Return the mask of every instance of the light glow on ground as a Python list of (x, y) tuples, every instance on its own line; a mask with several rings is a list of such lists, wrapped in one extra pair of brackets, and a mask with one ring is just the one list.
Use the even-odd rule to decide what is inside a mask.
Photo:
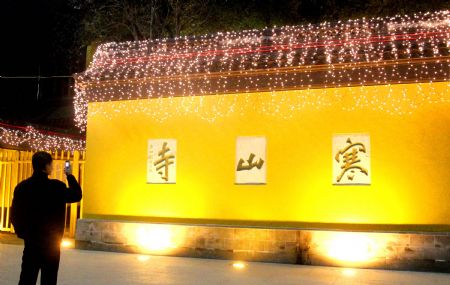
[(351, 269), (347, 268), (343, 270), (342, 273), (345, 276), (352, 277), (356, 275), (356, 271), (353, 269)]
[(232, 267), (238, 270), (241, 270), (245, 268), (246, 266), (246, 264), (242, 262), (238, 261), (237, 262), (233, 262), (232, 266), (234, 266)]
[(67, 239), (63, 239), (61, 243), (61, 247), (66, 248), (73, 248), (74, 245), (72, 241)]
[(149, 260), (150, 258), (150, 256), (146, 255), (140, 255), (136, 258), (141, 262), (144, 262)]
[(353, 262), (365, 262), (370, 260), (375, 256), (374, 249), (374, 243), (367, 235), (360, 233), (336, 233), (330, 237), (330, 239), (327, 244), (327, 249), (328, 255), (332, 258), (340, 261)]
[(167, 250), (171, 248), (175, 247), (172, 241), (172, 234), (169, 228), (161, 227), (154, 227), (148, 228), (142, 227), (137, 230), (136, 237), (137, 242), (138, 246), (145, 250), (154, 251), (160, 251)]

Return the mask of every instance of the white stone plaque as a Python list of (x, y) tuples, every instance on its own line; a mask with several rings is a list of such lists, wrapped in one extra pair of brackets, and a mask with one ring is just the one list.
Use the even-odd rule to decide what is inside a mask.
[(158, 184), (172, 184), (176, 183), (176, 174), (177, 144), (175, 139), (149, 139), (148, 142), (147, 175), (147, 183)]
[(370, 157), (371, 153), (370, 148), (370, 136), (367, 134), (337, 134), (333, 136), (332, 143), (332, 158), (333, 164), (332, 183), (335, 185), (370, 185), (371, 181), (371, 168)]
[(235, 175), (235, 184), (266, 184), (266, 179), (267, 164), (266, 157), (266, 137), (237, 137), (236, 150)]

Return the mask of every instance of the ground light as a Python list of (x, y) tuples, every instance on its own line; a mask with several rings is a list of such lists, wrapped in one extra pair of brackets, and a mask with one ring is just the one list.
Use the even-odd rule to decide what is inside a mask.
[(73, 242), (71, 240), (67, 239), (63, 239), (61, 243), (61, 247), (66, 248), (72, 248), (73, 246)]
[(245, 268), (246, 268), (246, 264), (245, 263), (240, 261), (237, 261), (232, 263), (233, 268), (238, 269), (236, 270), (241, 270)]
[(339, 261), (350, 262), (366, 262), (374, 258), (375, 254), (375, 247), (374, 243), (367, 235), (359, 233), (337, 233), (332, 235), (326, 244), (328, 256)]
[(162, 251), (170, 249), (175, 247), (172, 241), (172, 234), (169, 228), (161, 227), (153, 227), (149, 228), (145, 227), (139, 227), (136, 233), (136, 241), (138, 246), (144, 250), (149, 251)]

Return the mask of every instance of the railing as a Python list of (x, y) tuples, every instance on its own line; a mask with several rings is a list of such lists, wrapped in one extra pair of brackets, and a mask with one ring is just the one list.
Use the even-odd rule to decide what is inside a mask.
[[(15, 232), (10, 221), (10, 209), (14, 191), (17, 184), (23, 180), (31, 176), (33, 172), (32, 167), (31, 159), (34, 152), (28, 151), (23, 151), (0, 149), (0, 231)], [(64, 162), (69, 159), (72, 164), (72, 172), (83, 189), (84, 179), (83, 180), (84, 172), (85, 152), (73, 151), (75, 152), (69, 152), (60, 151), (51, 153), (54, 160), (53, 165), (54, 170), (50, 178), (66, 181), (64, 173)], [(83, 202), (66, 204), (66, 212), (65, 235), (73, 237), (75, 233), (76, 220), (81, 217), (81, 204)]]

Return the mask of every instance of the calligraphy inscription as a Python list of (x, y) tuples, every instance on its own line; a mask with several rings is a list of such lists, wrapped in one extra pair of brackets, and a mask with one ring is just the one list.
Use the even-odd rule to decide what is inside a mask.
[(255, 166), (257, 169), (261, 169), (264, 163), (264, 160), (260, 158), (258, 162), (253, 162), (253, 159), (257, 156), (253, 153), (252, 152), (247, 160), (248, 164), (246, 165), (244, 165), (245, 163), (244, 159), (240, 159), (237, 167), (237, 171), (250, 170), (254, 168)]
[[(171, 148), (167, 147), (167, 142), (164, 142), (162, 148), (158, 153), (159, 159), (154, 162), (154, 166), (156, 167), (156, 172), (157, 170), (163, 180), (168, 181), (169, 171), (169, 165), (173, 164), (175, 156), (172, 154), (168, 154)], [(165, 171), (158, 171), (162, 169), (163, 167)]]
[(360, 134), (351, 134), (349, 135), (336, 135), (333, 140), (333, 184), (370, 184), (370, 140), (368, 135)]

